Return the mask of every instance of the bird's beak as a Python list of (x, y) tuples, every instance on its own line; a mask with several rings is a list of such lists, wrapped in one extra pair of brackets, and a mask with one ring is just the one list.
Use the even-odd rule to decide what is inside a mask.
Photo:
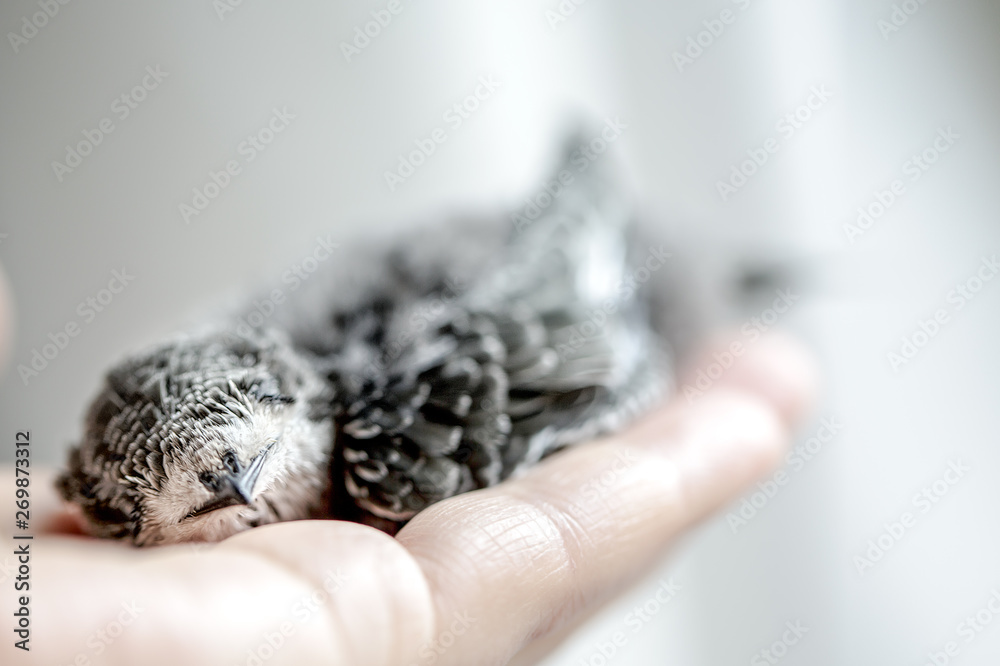
[(194, 511), (189, 515), (194, 516), (200, 515), (223, 508), (239, 505), (249, 505), (252, 501), (254, 487), (262, 469), (268, 453), (274, 445), (270, 444), (257, 455), (246, 468), (238, 469), (235, 473), (228, 472), (220, 477), (221, 485), (214, 498)]

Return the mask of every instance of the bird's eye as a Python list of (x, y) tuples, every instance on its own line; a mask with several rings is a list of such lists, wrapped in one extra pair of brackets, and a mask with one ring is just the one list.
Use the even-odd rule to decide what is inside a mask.
[(205, 471), (200, 474), (199, 477), (203, 484), (210, 490), (214, 492), (218, 491), (220, 487), (220, 481), (218, 476), (212, 472)]
[(270, 403), (291, 404), (295, 402), (295, 398), (292, 396), (280, 394), (278, 395), (262, 395), (258, 396), (259, 400), (264, 403)]
[(290, 404), (295, 402), (295, 397), (281, 393), (278, 381), (272, 377), (265, 377), (253, 381), (246, 379), (237, 384), (239, 388), (258, 400), (262, 403), (269, 404), (269, 403)]
[(222, 460), (224, 465), (230, 472), (235, 473), (239, 472), (239, 464), (238, 459), (234, 452), (228, 450), (223, 456)]

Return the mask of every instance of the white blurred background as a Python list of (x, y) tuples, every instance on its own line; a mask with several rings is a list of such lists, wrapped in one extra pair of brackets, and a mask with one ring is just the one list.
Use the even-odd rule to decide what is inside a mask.
[[(344, 50), (389, 2), (324, 3), (215, 0), (155, 3), (9, 0), (0, 8), (0, 256), (15, 302), (14, 346), (0, 388), (1, 431), (31, 428), (38, 457), (59, 463), (104, 368), (123, 353), (160, 338), (246, 287), (271, 280), (312, 253), (320, 234), (346, 246), (357, 235), (393, 235), (394, 229), (458, 210), (489, 211), (518, 207), (545, 179), (564, 127), (576, 118), (618, 119), (627, 126), (613, 147), (650, 219), (659, 220), (708, 277), (717, 326), (741, 326), (767, 309), (776, 289), (790, 287), (800, 298), (781, 321), (816, 348), (827, 379), (825, 396), (800, 445), (830, 418), (844, 427), (809, 460), (788, 465), (786, 482), (741, 526), (725, 512), (681, 542), (661, 569), (585, 623), (518, 658), (521, 665), (768, 664), (814, 664), (1000, 664), (1000, 619), (986, 606), (1000, 585), (1000, 382), (1000, 279), (979, 283), (1000, 248), (1000, 5), (993, 1), (727, 0), (680, 4), (645, 0), (401, 1), (357, 53)], [(438, 127), (448, 139), (393, 192), (383, 174)], [(232, 159), (241, 169), (202, 212), (186, 221), (180, 209)], [(267, 126), (276, 108), (294, 117), (250, 163), (240, 143)], [(52, 167), (106, 119), (114, 128), (70, 171)], [(35, 376), (27, 372), (34, 353), (74, 322), (80, 330)], [(718, 184), (767, 144), (774, 149), (754, 173), (723, 199)], [(634, 609), (654, 599), (660, 579), (672, 580), (682, 589), (635, 631)], [(460, 124), (445, 112), (477, 90), (481, 76), (498, 84)], [(122, 269), (135, 278), (101, 310), (85, 305)], [(886, 208), (866, 229), (856, 225), (859, 206), (877, 213)], [(861, 561), (879, 540), (890, 548), (869, 567)], [(902, 364), (904, 336), (921, 346)], [(797, 639), (786, 623), (809, 629)]]

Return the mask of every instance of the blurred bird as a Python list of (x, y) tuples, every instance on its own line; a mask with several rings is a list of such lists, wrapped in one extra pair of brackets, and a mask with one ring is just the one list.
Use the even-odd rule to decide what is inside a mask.
[(619, 429), (661, 399), (670, 387), (670, 356), (652, 329), (643, 270), (632, 237), (631, 213), (622, 196), (594, 164), (583, 170), (578, 141), (570, 143), (563, 163), (541, 192), (501, 225), (460, 224), (369, 255), (343, 259), (267, 317), (236, 316), (203, 332), (182, 336), (121, 362), (111, 370), (87, 415), (83, 441), (70, 451), (68, 468), (56, 482), (64, 498), (78, 507), (86, 528), (92, 535), (130, 540), (137, 545), (218, 540), (264, 523), (327, 516), (367, 523), (392, 533), (423, 508), (456, 494), (496, 484), (562, 447)]

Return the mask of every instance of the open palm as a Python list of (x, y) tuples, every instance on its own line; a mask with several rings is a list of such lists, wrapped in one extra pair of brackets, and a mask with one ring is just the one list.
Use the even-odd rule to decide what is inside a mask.
[[(31, 652), (23, 652), (4, 641), (4, 663), (73, 664), (332, 664), (406, 666), (410, 664), (504, 664), (525, 645), (620, 590), (656, 560), (674, 536), (727, 501), (778, 460), (790, 428), (810, 402), (812, 379), (809, 361), (794, 345), (781, 339), (763, 339), (694, 404), (680, 396), (626, 432), (555, 454), (519, 479), (438, 503), (412, 520), (395, 538), (363, 525), (336, 521), (304, 521), (266, 525), (215, 544), (140, 549), (72, 534), (72, 523), (38, 469), (32, 474), (32, 524), (47, 526), (31, 543)], [(13, 595), (2, 595), (5, 617), (13, 613)], [(12, 488), (12, 472), (8, 467), (0, 484)], [(14, 576), (14, 558), (7, 557), (7, 577)], [(2, 523), (9, 531), (13, 516)]]

